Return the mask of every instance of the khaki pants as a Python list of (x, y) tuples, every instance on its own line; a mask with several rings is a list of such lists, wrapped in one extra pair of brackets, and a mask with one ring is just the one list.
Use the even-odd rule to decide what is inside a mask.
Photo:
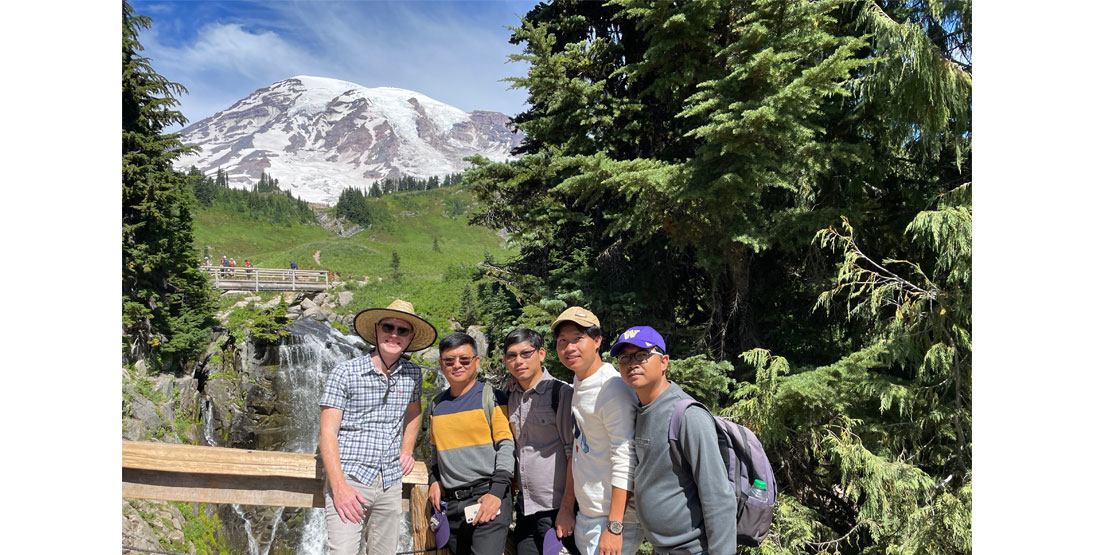
[(391, 555), (397, 552), (401, 522), (403, 517), (401, 510), (402, 485), (400, 481), (384, 491), (380, 475), (371, 486), (365, 485), (350, 477), (346, 477), (347, 483), (358, 491), (367, 500), (364, 505), (365, 517), (363, 522), (358, 523), (342, 521), (334, 506), (331, 488), (326, 479), (324, 487), (329, 555), (355, 555), (359, 552), (360, 541), (364, 536), (364, 527), (366, 532), (367, 555)]

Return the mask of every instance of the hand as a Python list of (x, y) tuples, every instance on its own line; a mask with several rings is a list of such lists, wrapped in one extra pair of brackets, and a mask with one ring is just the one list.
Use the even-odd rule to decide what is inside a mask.
[(602, 532), (599, 542), (598, 551), (600, 555), (620, 555), (622, 547), (622, 535), (613, 534), (605, 528)]
[(363, 505), (367, 500), (355, 489), (345, 483), (342, 487), (332, 487), (333, 503), (342, 522), (348, 522), (361, 523), (364, 513)]
[(555, 528), (557, 536), (559, 539), (573, 534), (575, 527), (575, 516), (572, 511), (563, 506), (559, 510), (555, 519)]
[(402, 453), (398, 456), (400, 461), (403, 475), (409, 475), (413, 469), (415, 460), (411, 454)]
[(500, 508), (502, 500), (498, 497), (487, 492), (477, 500), (481, 505), (477, 514), (474, 519), (473, 525), (483, 524), (495, 519)]
[(440, 501), (442, 494), (442, 489), (438, 481), (431, 484), (428, 491), (429, 499), (432, 504), (436, 510), (440, 510)]

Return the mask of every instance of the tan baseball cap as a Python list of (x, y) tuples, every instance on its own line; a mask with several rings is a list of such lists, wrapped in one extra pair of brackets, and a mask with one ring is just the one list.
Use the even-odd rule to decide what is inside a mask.
[(590, 311), (582, 307), (576, 306), (565, 309), (554, 321), (550, 326), (553, 333), (560, 324), (567, 322), (572, 322), (587, 327), (595, 326), (599, 328), (600, 324), (599, 319)]

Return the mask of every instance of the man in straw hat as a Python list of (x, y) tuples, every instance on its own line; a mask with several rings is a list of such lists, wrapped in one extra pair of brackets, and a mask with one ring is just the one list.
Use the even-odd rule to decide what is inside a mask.
[(365, 525), (367, 529), (368, 551), (371, 555), (391, 554), (397, 551), (401, 518), (401, 476), (412, 472), (414, 460), (412, 455), (421, 416), (421, 367), (402, 357), (406, 351), (418, 351), (429, 347), (436, 341), (437, 331), (432, 325), (415, 314), (412, 304), (398, 299), (385, 308), (366, 309), (355, 316), (354, 325), (356, 333), (373, 346), (369, 354), (337, 365), (330, 373), (320, 400), (321, 412), (320, 450), (326, 477), (324, 489), (329, 553), (335, 555), (358, 553)]

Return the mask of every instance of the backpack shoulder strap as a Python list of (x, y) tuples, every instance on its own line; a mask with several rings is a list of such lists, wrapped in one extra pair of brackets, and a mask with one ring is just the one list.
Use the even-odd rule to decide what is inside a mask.
[(551, 402), (552, 411), (557, 415), (559, 404), (561, 390), (565, 383), (556, 379), (552, 381)]
[(669, 432), (669, 440), (678, 442), (684, 414), (688, 407), (695, 405), (699, 406), (708, 411), (707, 407), (691, 397), (678, 401), (675, 407), (670, 421)]
[(684, 415), (687, 409), (693, 406), (697, 406), (703, 409), (711, 416), (718, 441), (720, 454), (727, 469), (733, 463), (737, 465), (737, 474), (740, 473), (740, 460), (731, 461), (730, 445), (718, 420), (704, 404), (692, 398), (686, 398), (677, 402), (670, 420), (669, 430), (670, 450), (677, 458), (682, 459), (683, 455), (680, 445), (680, 433)]
[(434, 417), (434, 412), (437, 406), (441, 401), (443, 397), (447, 390), (441, 391), (434, 396), (429, 405), (428, 416), (428, 423), (427, 428), (429, 432), (429, 437), (430, 437), (433, 415)]
[(491, 441), (493, 435), (492, 414), (495, 403), (493, 387), (488, 382), (483, 382), (482, 399), (482, 407), (489, 426)]

